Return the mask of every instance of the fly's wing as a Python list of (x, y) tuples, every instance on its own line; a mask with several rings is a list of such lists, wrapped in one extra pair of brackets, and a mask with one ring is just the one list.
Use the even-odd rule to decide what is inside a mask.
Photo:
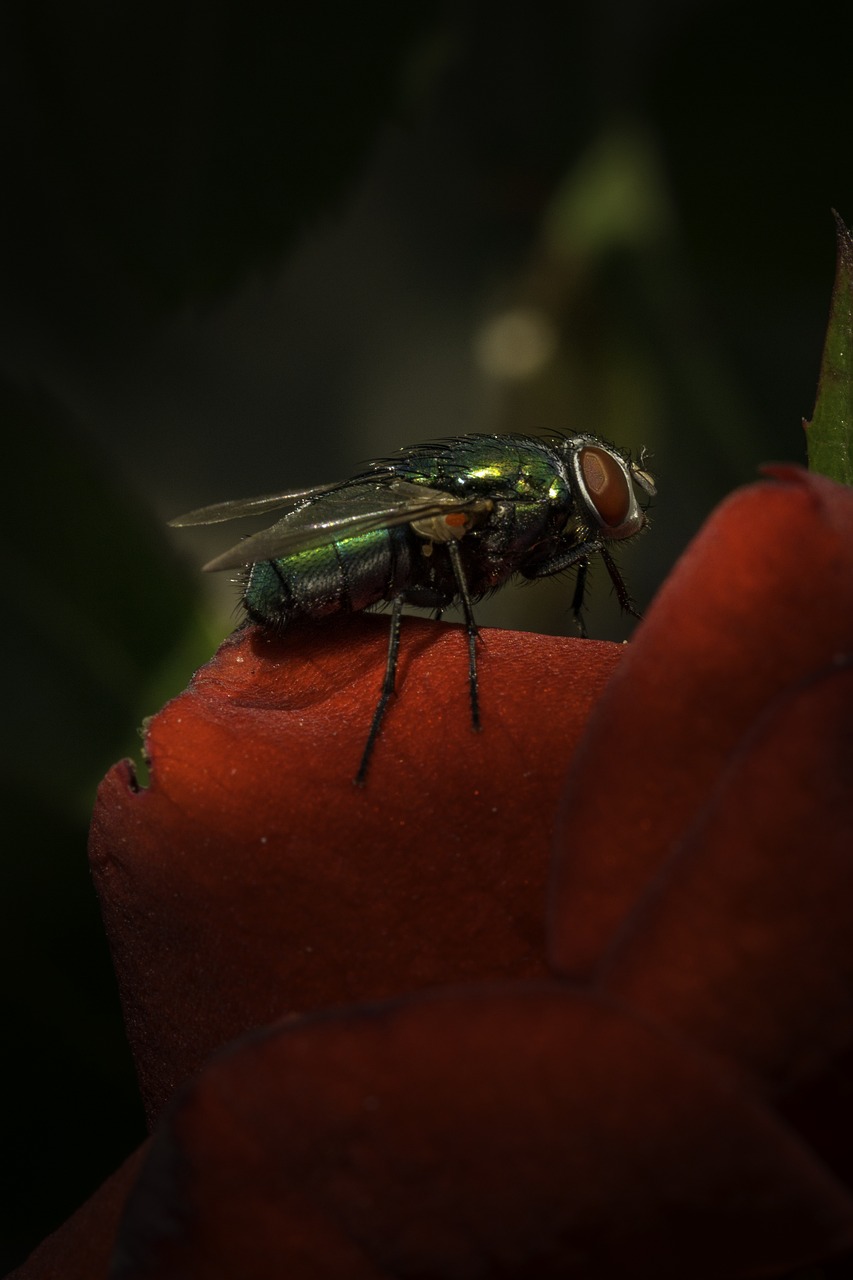
[(295, 508), (275, 524), (245, 539), (204, 566), (206, 572), (243, 567), (248, 564), (278, 558), (325, 545), (336, 540), (436, 516), (464, 513), (478, 514), (491, 509), (491, 502), (481, 497), (456, 497), (451, 494), (398, 480), (382, 483), (362, 482), (342, 487), (330, 486), (328, 492), (312, 490), (312, 499)]
[(339, 488), (347, 482), (338, 482), (331, 484), (302, 490), (290, 491), (252, 498), (228, 500), (209, 505), (174, 518), (168, 522), (171, 527), (187, 527), (214, 524), (255, 515), (259, 515), (290, 505), (296, 505)]

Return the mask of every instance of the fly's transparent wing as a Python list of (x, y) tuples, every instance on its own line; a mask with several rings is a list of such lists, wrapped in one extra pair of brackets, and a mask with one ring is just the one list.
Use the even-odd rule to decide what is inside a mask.
[(491, 502), (481, 497), (455, 497), (451, 494), (402, 481), (395, 480), (387, 483), (363, 482), (345, 487), (332, 486), (326, 495), (298, 506), (275, 524), (245, 539), (204, 566), (207, 571), (231, 569), (323, 546), (335, 540), (432, 517), (457, 513), (477, 514), (491, 509)]
[(171, 527), (187, 527), (213, 524), (265, 513), (285, 506), (299, 504), (342, 487), (347, 482), (338, 482), (332, 484), (276, 494), (244, 499), (227, 500), (219, 503), (215, 503), (174, 518), (168, 522)]

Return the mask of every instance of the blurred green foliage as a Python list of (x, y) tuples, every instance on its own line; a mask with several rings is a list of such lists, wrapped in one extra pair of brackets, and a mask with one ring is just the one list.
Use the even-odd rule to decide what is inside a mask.
[[(122, 746), (133, 746), (128, 729), (140, 721), (157, 674), (176, 650), (190, 648), (201, 661), (208, 639), (199, 628), (200, 582), (178, 559), (165, 534), (129, 487), (118, 486), (80, 424), (44, 392), (26, 391), (0, 381), (0, 420), (5, 437), (14, 442), (18, 483), (9, 486), (0, 515), (0, 541), (8, 562), (15, 562), (14, 624), (0, 630), (0, 658), (4, 672), (14, 673), (4, 700), (5, 733), (0, 755), (3, 781), (17, 794), (28, 794), (69, 817), (86, 819), (92, 802), (92, 782), (104, 772)], [(55, 746), (46, 770), (45, 746)]]
[(138, 752), (137, 726), (162, 695), (156, 684), (179, 652), (185, 664), (203, 661), (211, 641), (200, 620), (198, 583), (180, 561), (135, 494), (117, 485), (80, 425), (46, 393), (19, 389), (0, 379), (0, 433), (16, 463), (0, 512), (0, 546), (15, 575), (4, 598), (0, 636), (4, 730), (0, 747), (0, 792), (4, 839), (0, 868), (2, 1001), (7, 1039), (7, 1076), (16, 1094), (4, 1117), (4, 1151), (15, 1153), (3, 1196), (3, 1247), (9, 1250), (31, 1243), (75, 1205), (66, 1188), (54, 1182), (54, 1171), (73, 1169), (70, 1193), (76, 1197), (95, 1186), (142, 1133), (142, 1114), (135, 1097), (132, 1067), (118, 1025), (117, 995), (86, 866), (86, 833), (97, 780), (118, 756)]
[(853, 236), (839, 218), (837, 222), (838, 256), (830, 317), (821, 365), (817, 399), (811, 421), (807, 425), (809, 464), (811, 469), (848, 485), (853, 484)]

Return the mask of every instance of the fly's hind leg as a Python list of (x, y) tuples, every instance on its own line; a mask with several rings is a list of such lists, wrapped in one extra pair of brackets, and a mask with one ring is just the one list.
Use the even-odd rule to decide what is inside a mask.
[(464, 613), (468, 638), (469, 670), (469, 684), (472, 724), (473, 730), (480, 730), (481, 726), (479, 703), (476, 645), (478, 636), (478, 629), (473, 613), (472, 603), (460, 556), (458, 542), (450, 541), (446, 544)]
[(370, 760), (388, 703), (394, 691), (399, 648), (402, 612), (404, 597), (399, 595), (394, 598), (392, 605), (389, 641), (385, 673), (379, 699), (375, 708), (358, 771), (354, 780), (355, 785), (360, 786), (364, 785)]

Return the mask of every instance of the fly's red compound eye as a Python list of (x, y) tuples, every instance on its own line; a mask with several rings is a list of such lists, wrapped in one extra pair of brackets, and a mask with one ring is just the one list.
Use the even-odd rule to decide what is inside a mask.
[(606, 450), (595, 447), (584, 447), (579, 454), (580, 468), (589, 497), (601, 521), (610, 528), (619, 528), (626, 520), (631, 508), (632, 492), (622, 465)]

